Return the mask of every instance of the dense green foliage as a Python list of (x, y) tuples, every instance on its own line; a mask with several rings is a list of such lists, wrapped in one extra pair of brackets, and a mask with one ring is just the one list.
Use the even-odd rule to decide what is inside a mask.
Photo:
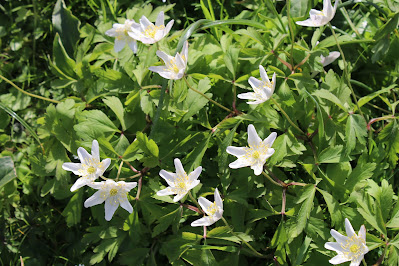
[[(322, 1), (294, 0), (290, 3), (268, 0), (233, 1), (223, 0), (179, 1), (116, 1), (106, 0), (24, 1), (5, 0), (1, 3), (0, 32), (0, 238), (0, 263), (6, 265), (68, 265), (84, 264), (119, 265), (266, 265), (324, 265), (336, 254), (324, 248), (325, 242), (334, 241), (329, 232), (331, 228), (344, 233), (344, 218), (350, 220), (356, 231), (364, 224), (367, 229), (367, 245), (371, 251), (364, 256), (367, 264), (399, 265), (399, 226), (398, 181), (399, 127), (397, 118), (399, 63), (399, 4), (398, 0), (344, 1), (331, 22), (344, 55), (323, 69), (320, 56), (339, 49), (329, 26), (312, 28), (298, 26), (294, 22), (306, 19), (311, 8), (321, 9)], [(112, 162), (104, 176), (115, 179), (120, 169), (120, 180), (137, 181), (140, 177), (129, 165), (142, 172), (142, 188), (137, 200), (137, 187), (130, 192), (129, 199), (135, 209), (131, 214), (119, 208), (110, 222), (105, 221), (103, 204), (84, 209), (83, 202), (95, 192), (87, 186), (72, 193), (69, 189), (78, 177), (62, 169), (63, 162), (76, 162), (77, 148), (82, 147), (89, 151), (94, 138), (99, 141), (102, 158), (111, 158)], [(202, 227), (191, 227), (189, 223), (201, 217), (186, 206), (195, 204), (187, 197), (183, 204), (155, 194), (167, 184), (158, 174), (161, 168), (174, 173), (173, 158), (180, 158), (187, 172), (202, 165), (201, 184), (193, 189), (194, 197), (212, 197), (215, 187), (222, 193), (225, 218), (233, 228), (234, 236), (221, 220), (207, 228), (205, 240)], [(175, 20), (171, 33), (154, 46), (139, 43), (137, 56), (126, 46), (120, 53), (114, 53), (114, 39), (104, 34), (116, 22), (123, 23), (126, 18), (138, 21), (143, 14), (154, 22), (160, 10), (166, 13), (166, 21)], [(278, 136), (272, 147), (277, 151), (267, 161), (267, 173), (285, 183), (284, 188), (274, 184), (263, 175), (256, 176), (250, 168), (230, 169), (228, 165), (237, 158), (226, 153), (227, 146), (246, 146), (248, 124), (253, 124), (262, 140), (275, 131)], [(157, 48), (173, 56), (186, 39), (190, 42), (186, 80), (195, 89), (233, 112), (226, 111), (190, 89), (184, 80), (169, 81), (149, 71), (148, 67), (162, 64), (156, 54)], [(275, 71), (277, 80), (273, 99), (258, 105), (250, 105), (235, 96), (251, 89), (247, 81), (250, 76), (259, 77), (259, 65), (264, 66), (270, 77)], [(252, 245), (263, 257), (256, 256), (241, 240)]]

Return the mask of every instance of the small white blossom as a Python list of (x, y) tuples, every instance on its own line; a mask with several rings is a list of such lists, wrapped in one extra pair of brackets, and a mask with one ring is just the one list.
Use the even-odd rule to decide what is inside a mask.
[(201, 166), (197, 167), (194, 171), (187, 175), (182, 165), (180, 160), (176, 158), (174, 162), (176, 170), (176, 173), (171, 173), (164, 170), (161, 170), (159, 174), (161, 177), (165, 179), (169, 186), (166, 188), (157, 192), (157, 195), (160, 196), (172, 195), (177, 194), (172, 201), (176, 202), (183, 198), (191, 189), (197, 186), (200, 182), (198, 178), (202, 170)]
[(124, 24), (119, 24), (117, 23), (113, 24), (113, 28), (109, 30), (106, 31), (105, 34), (112, 37), (115, 37), (115, 41), (114, 48), (115, 52), (117, 52), (121, 51), (124, 47), (126, 43), (127, 43), (130, 49), (135, 53), (137, 53), (137, 44), (136, 40), (128, 35), (129, 32), (131, 32), (131, 27), (136, 23), (134, 22), (136, 21), (127, 19)]
[(116, 182), (113, 180), (108, 179), (108, 180), (100, 182), (94, 182), (88, 185), (91, 187), (99, 190), (84, 202), (84, 206), (87, 208), (95, 205), (102, 204), (105, 200), (105, 219), (109, 222), (112, 218), (112, 217), (119, 205), (124, 209), (132, 214), (133, 208), (127, 198), (127, 195), (129, 191), (137, 186), (137, 182), (126, 182), (122, 181)]
[(162, 11), (158, 14), (155, 25), (152, 23), (144, 16), (139, 20), (140, 24), (136, 23), (131, 26), (131, 32), (128, 32), (129, 36), (145, 44), (152, 44), (157, 42), (166, 36), (169, 32), (172, 26), (173, 26), (174, 20), (171, 20), (165, 27), (164, 22), (164, 12)]
[(340, 52), (336, 51), (333, 51), (332, 53), (331, 51), (327, 57), (325, 57), (322, 55), (320, 56), (321, 60), (321, 62), (323, 66), (324, 67), (330, 64), (336, 60), (336, 59), (340, 57)]
[(164, 78), (169, 79), (177, 80), (182, 78), (186, 69), (187, 65), (188, 53), (188, 42), (186, 41), (183, 46), (181, 53), (176, 53), (175, 58), (159, 50), (155, 54), (163, 60), (165, 64), (164, 66), (153, 66), (149, 67), (149, 70), (157, 73)]
[(201, 197), (197, 200), (202, 209), (202, 210), (208, 215), (195, 221), (190, 224), (194, 227), (199, 226), (209, 226), (213, 224), (222, 218), (223, 212), (223, 203), (217, 188), (216, 188), (214, 192), (214, 196), (215, 202), (213, 202), (213, 203), (205, 198)]
[(236, 96), (241, 99), (244, 99), (255, 100), (247, 102), (247, 104), (258, 104), (262, 103), (266, 101), (271, 97), (273, 93), (275, 88), (276, 74), (274, 73), (272, 77), (272, 81), (270, 81), (266, 72), (263, 66), (259, 65), (260, 77), (261, 75), (262, 81), (259, 80), (253, 77), (250, 77), (248, 81), (252, 88), (253, 88), (254, 92), (251, 92), (239, 94)]
[(76, 175), (81, 176), (74, 184), (70, 189), (72, 192), (78, 189), (95, 181), (98, 177), (102, 175), (108, 167), (110, 165), (111, 159), (107, 158), (100, 162), (99, 145), (97, 140), (93, 140), (92, 145), (91, 156), (84, 148), (80, 147), (78, 148), (77, 152), (81, 163), (65, 163), (61, 166), (64, 170), (71, 171)]
[(258, 135), (253, 125), (251, 123), (248, 127), (248, 147), (240, 147), (228, 146), (226, 150), (229, 154), (236, 156), (239, 159), (229, 164), (229, 167), (235, 169), (250, 166), (254, 171), (254, 175), (260, 175), (263, 170), (263, 166), (268, 158), (274, 154), (275, 150), (271, 147), (276, 138), (277, 134), (273, 131), (266, 139), (262, 140)]
[(351, 261), (350, 266), (358, 266), (361, 262), (365, 255), (369, 250), (366, 244), (366, 229), (364, 225), (362, 225), (357, 235), (354, 230), (351, 224), (347, 218), (345, 218), (345, 227), (347, 236), (344, 236), (333, 229), (331, 229), (331, 235), (335, 238), (337, 242), (328, 242), (325, 244), (325, 248), (339, 253), (328, 262), (335, 265), (340, 264), (347, 261)]
[(320, 10), (311, 9), (309, 13), (310, 17), (310, 18), (304, 21), (298, 21), (295, 23), (302, 26), (319, 27), (325, 25), (331, 21), (335, 15), (339, 0), (336, 0), (335, 3), (334, 8), (332, 5), (331, 0), (324, 0), (323, 3), (323, 10), (319, 11)]

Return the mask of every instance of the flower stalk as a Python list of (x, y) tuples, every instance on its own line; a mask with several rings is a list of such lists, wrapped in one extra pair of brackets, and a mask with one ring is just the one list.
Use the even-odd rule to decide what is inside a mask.
[(286, 118), (289, 123), (296, 129), (304, 135), (307, 135), (291, 120), (287, 114), (283, 109), (272, 96), (271, 98), (272, 100), (275, 105), (276, 105)]

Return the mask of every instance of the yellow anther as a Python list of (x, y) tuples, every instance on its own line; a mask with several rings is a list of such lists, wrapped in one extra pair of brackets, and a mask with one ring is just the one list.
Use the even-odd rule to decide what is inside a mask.
[(118, 194), (118, 190), (114, 188), (112, 189), (111, 189), (109, 193), (111, 195), (109, 196), (114, 196)]
[(88, 174), (94, 174), (96, 172), (96, 168), (95, 168), (92, 166), (88, 168), (87, 171)]
[(354, 244), (352, 246), (351, 244), (350, 251), (353, 253), (358, 253), (360, 251), (360, 247), (358, 245)]
[(257, 160), (258, 159), (260, 158), (260, 153), (258, 151), (254, 151), (256, 152), (253, 152), (252, 157)]
[(216, 202), (212, 203), (214, 204), (211, 204), (207, 210), (210, 216), (212, 216), (217, 212), (218, 208), (216, 205)]
[(156, 27), (158, 26), (151, 25), (147, 27), (144, 32), (144, 35), (151, 38), (154, 38), (157, 32), (158, 31), (164, 29), (164, 26), (163, 25)]

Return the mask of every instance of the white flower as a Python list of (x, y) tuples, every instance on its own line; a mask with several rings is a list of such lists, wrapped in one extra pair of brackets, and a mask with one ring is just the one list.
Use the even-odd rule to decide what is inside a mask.
[(262, 79), (262, 81), (259, 80), (253, 77), (250, 77), (248, 81), (252, 88), (253, 88), (254, 92), (251, 92), (239, 94), (236, 96), (241, 99), (246, 99), (253, 100), (255, 101), (250, 101), (246, 103), (251, 104), (258, 104), (262, 103), (266, 101), (271, 97), (273, 93), (275, 88), (276, 74), (274, 73), (272, 77), (272, 81), (270, 81), (266, 72), (263, 66), (259, 65), (260, 75)]
[(202, 209), (202, 210), (208, 215), (195, 221), (190, 224), (194, 227), (199, 226), (209, 226), (216, 222), (217, 221), (222, 218), (223, 212), (223, 203), (217, 188), (216, 188), (214, 192), (214, 196), (215, 202), (211, 202), (205, 198), (201, 197), (197, 200)]
[(331, 51), (327, 57), (325, 57), (322, 55), (320, 56), (321, 60), (321, 62), (323, 66), (324, 67), (330, 64), (336, 60), (336, 59), (340, 57), (340, 52), (334, 51), (332, 53)]
[(149, 67), (149, 70), (157, 73), (164, 78), (169, 79), (177, 80), (182, 78), (184, 74), (185, 70), (187, 66), (188, 50), (188, 42), (186, 41), (183, 46), (181, 54), (176, 53), (175, 58), (159, 50), (155, 54), (163, 60), (165, 64), (164, 66), (153, 66)]
[(94, 182), (88, 185), (91, 187), (99, 190), (84, 202), (84, 206), (87, 208), (95, 205), (102, 204), (105, 200), (105, 219), (109, 222), (112, 218), (112, 217), (119, 205), (124, 209), (132, 214), (133, 208), (127, 198), (127, 195), (129, 191), (137, 186), (137, 182), (126, 182), (122, 181), (116, 182), (109, 179), (101, 182)]
[(168, 34), (175, 20), (171, 20), (165, 27), (164, 22), (164, 12), (162, 11), (158, 14), (155, 25), (152, 23), (144, 16), (139, 20), (140, 24), (136, 23), (132, 25), (131, 32), (128, 32), (129, 36), (145, 44), (152, 44), (157, 42)]
[(109, 30), (106, 31), (105, 34), (112, 37), (115, 37), (115, 41), (114, 48), (115, 52), (117, 52), (121, 51), (124, 47), (126, 43), (127, 43), (130, 49), (135, 53), (137, 53), (137, 44), (136, 40), (129, 36), (128, 34), (131, 30), (132, 25), (134, 25), (136, 21), (127, 19), (124, 24), (119, 24), (117, 23), (113, 24), (113, 28)]
[(258, 135), (253, 125), (251, 123), (248, 127), (248, 147), (240, 147), (228, 146), (226, 150), (229, 154), (236, 156), (239, 159), (229, 164), (229, 167), (235, 169), (243, 167), (251, 166), (251, 169), (253, 169), (255, 175), (260, 175), (263, 170), (263, 166), (268, 158), (274, 154), (275, 150), (271, 147), (276, 138), (277, 134), (273, 132), (263, 141)]
[(81, 163), (65, 163), (61, 166), (64, 170), (71, 171), (76, 175), (81, 176), (74, 184), (70, 189), (72, 192), (78, 189), (95, 181), (98, 177), (102, 175), (108, 167), (110, 165), (111, 159), (107, 158), (100, 162), (99, 147), (97, 140), (93, 140), (92, 145), (91, 156), (84, 148), (80, 147), (78, 148), (77, 152)]
[(335, 251), (339, 254), (328, 261), (333, 265), (340, 264), (347, 261), (351, 261), (350, 266), (358, 266), (361, 262), (364, 256), (369, 250), (366, 244), (366, 229), (364, 225), (362, 225), (357, 236), (351, 224), (347, 218), (345, 218), (345, 227), (347, 236), (342, 235), (333, 229), (331, 229), (331, 234), (338, 242), (327, 242), (324, 248)]
[(174, 162), (176, 170), (176, 173), (171, 173), (164, 170), (161, 170), (159, 174), (161, 177), (165, 179), (169, 186), (166, 188), (157, 192), (157, 195), (160, 196), (172, 195), (177, 194), (172, 201), (176, 202), (183, 198), (189, 191), (200, 183), (200, 179), (199, 181), (198, 178), (202, 170), (201, 166), (197, 167), (194, 171), (187, 175), (182, 165), (180, 160), (176, 158)]
[(322, 26), (330, 22), (333, 18), (335, 14), (339, 1), (340, 0), (336, 0), (335, 3), (334, 7), (332, 6), (331, 1), (332, 0), (324, 0), (323, 3), (323, 10), (319, 11), (320, 10), (311, 9), (309, 13), (310, 17), (310, 18), (304, 21), (297, 21), (296, 24), (303, 26), (318, 27)]

